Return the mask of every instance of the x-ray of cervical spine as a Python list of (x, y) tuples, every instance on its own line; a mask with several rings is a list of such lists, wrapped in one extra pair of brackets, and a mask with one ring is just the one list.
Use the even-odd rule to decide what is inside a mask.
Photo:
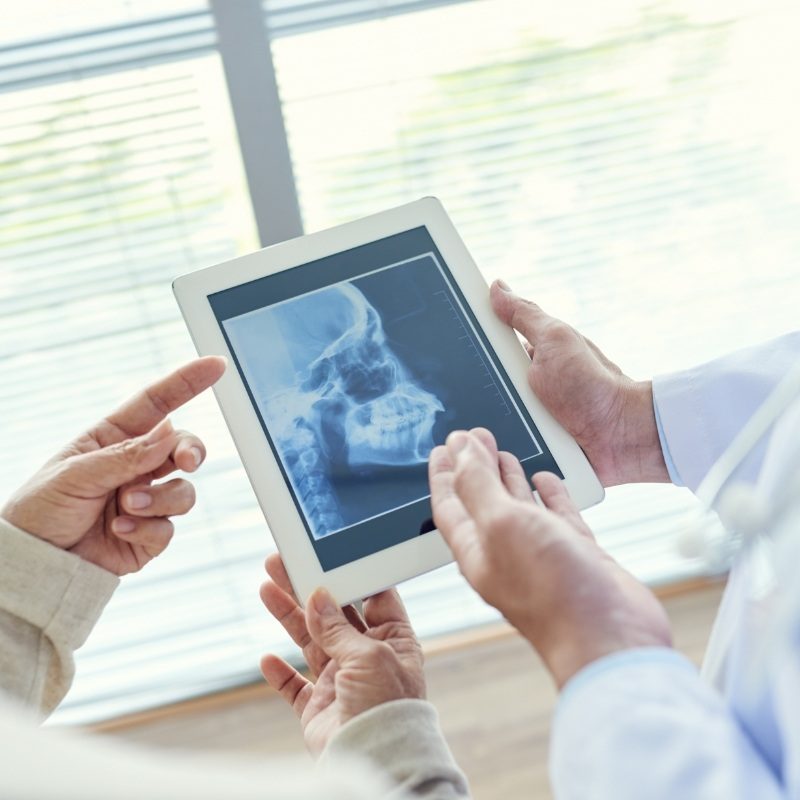
[(348, 525), (330, 478), (345, 471), (356, 475), (370, 468), (411, 466), (425, 463), (434, 444), (432, 433), (437, 413), (445, 411), (439, 399), (420, 385), (388, 345), (380, 314), (355, 285), (344, 282), (228, 321), (224, 324), (314, 535), (320, 539)]

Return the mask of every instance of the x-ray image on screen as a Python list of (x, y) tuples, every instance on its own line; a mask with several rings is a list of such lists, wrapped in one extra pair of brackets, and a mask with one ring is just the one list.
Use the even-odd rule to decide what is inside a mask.
[(313, 537), (318, 540), (428, 497), (427, 462), (430, 451), (454, 428), (491, 427), (501, 444), (523, 458), (542, 452), (516, 411), (509, 396), (474, 337), (435, 259), (427, 254), (224, 320), (223, 326)]

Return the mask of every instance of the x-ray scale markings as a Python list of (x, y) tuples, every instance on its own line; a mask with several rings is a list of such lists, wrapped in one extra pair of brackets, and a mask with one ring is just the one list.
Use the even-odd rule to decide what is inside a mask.
[(467, 314), (460, 299), (457, 295), (451, 282), (435, 254), (432, 251), (423, 255), (429, 257), (433, 260), (456, 301), (461, 311), (462, 316), (474, 333), (474, 339), (478, 341), (497, 378), (506, 391), (518, 415), (520, 420), (527, 431), (538, 452), (533, 455), (536, 456), (543, 454), (543, 450), (537, 439), (530, 428), (515, 399), (511, 393), (494, 365), (487, 349), (477, 332), (473, 323)]
[[(512, 416), (512, 411), (508, 404), (504, 395), (489, 369), (486, 361), (476, 347), (473, 338), (467, 330), (461, 317), (457, 312), (447, 292), (442, 290), (433, 293), (436, 295), (442, 295), (443, 302), (447, 304), (451, 311), (452, 317), (465, 333), (458, 340), (466, 340), (470, 349), (474, 352), (476, 358), (480, 364), (486, 377), (490, 382), (482, 387), (486, 389), (493, 388), (498, 401), (505, 409), (505, 416)], [(536, 444), (538, 448), (538, 442)]]

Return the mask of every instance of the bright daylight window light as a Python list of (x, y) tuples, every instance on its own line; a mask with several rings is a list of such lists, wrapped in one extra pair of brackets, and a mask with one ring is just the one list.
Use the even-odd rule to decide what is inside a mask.
[[(756, 2), (615, 0), (605, 3), (504, 0), (377, 0), (360, 3), (264, 0), (296, 179), (305, 227), (311, 231), (428, 194), (440, 196), (488, 279), (497, 276), (586, 332), (637, 378), (690, 363), (794, 327), (800, 247), (797, 82), (800, 71), (791, 32), (797, 29), (800, 11), (784, 0)], [(12, 52), (17, 61), (0, 60), (0, 179), (4, 186), (0, 224), (0, 360), (5, 378), (0, 395), (0, 432), (12, 458), (0, 466), (0, 486), (5, 495), (59, 445), (127, 393), (192, 354), (168, 286), (175, 275), (258, 247), (208, 11), (201, 0), (95, 2), (65, 19), (62, 2), (26, 2), (17, 25), (3, 27), (0, 45), (108, 26), (111, 48), (93, 48), (91, 37), (60, 40), (66, 72), (45, 85), (24, 85), (22, 70), (46, 70), (49, 44)], [(252, 680), (261, 651), (295, 652), (261, 610), (256, 591), (271, 541), (214, 402), (208, 396), (178, 416), (177, 423), (205, 436), (211, 456), (198, 482), (198, 507), (182, 522), (170, 550), (140, 575), (126, 579), (78, 660), (77, 682), (56, 722), (101, 719)], [(645, 580), (661, 582), (696, 573), (701, 566), (677, 558), (671, 534), (690, 499), (672, 487), (617, 489), (587, 516), (611, 551)], [(402, 590), (417, 630), (425, 636), (497, 618), (449, 567), (407, 583)], [(135, 50), (142, 63), (131, 63), (125, 36), (143, 36), (145, 20), (174, 37), (174, 50), (151, 62), (150, 39)]]

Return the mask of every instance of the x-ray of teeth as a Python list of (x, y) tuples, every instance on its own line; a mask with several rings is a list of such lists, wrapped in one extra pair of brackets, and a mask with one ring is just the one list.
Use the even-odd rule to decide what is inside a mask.
[(225, 322), (225, 327), (316, 539), (327, 536), (358, 520), (365, 511), (344, 507), (335, 483), (349, 483), (384, 469), (424, 465), (434, 444), (433, 432), (436, 416), (445, 409), (438, 397), (419, 383), (394, 352), (387, 341), (380, 314), (354, 284), (344, 282)]

